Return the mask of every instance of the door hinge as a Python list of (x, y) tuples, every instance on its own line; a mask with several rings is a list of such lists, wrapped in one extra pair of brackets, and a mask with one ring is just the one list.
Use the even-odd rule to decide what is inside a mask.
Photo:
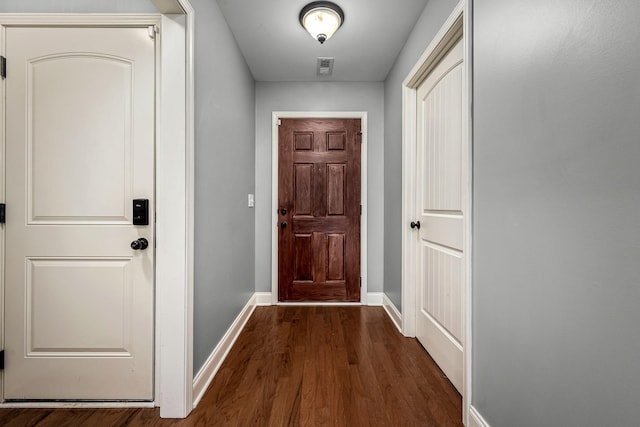
[(5, 362), (4, 364), (5, 355), (5, 351), (3, 350), (1, 351), (0, 352), (0, 370), (4, 370)]
[(363, 210), (362, 205), (360, 205), (360, 214), (362, 217), (362, 212)]
[(148, 27), (148, 33), (149, 37), (153, 40), (155, 40), (156, 36), (156, 35), (159, 31), (157, 26), (156, 25), (152, 25)]
[(280, 126), (282, 125), (282, 123), (281, 119), (278, 119), (277, 121), (277, 125)]
[(0, 224), (4, 224), (6, 220), (6, 207), (5, 203), (1, 203), (0, 206)]
[(2, 56), (0, 56), (0, 76), (2, 79), (6, 79), (6, 57)]
[(359, 284), (360, 282), (360, 287), (362, 287), (362, 277), (360, 277)]

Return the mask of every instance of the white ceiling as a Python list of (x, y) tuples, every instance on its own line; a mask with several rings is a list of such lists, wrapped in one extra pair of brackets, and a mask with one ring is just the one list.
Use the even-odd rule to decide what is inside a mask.
[[(217, 0), (256, 81), (355, 81), (364, 82), (384, 80), (428, 0), (332, 0), (343, 9), (345, 16), (344, 24), (331, 38), (322, 45), (311, 37), (299, 23), (299, 11), (311, 0)], [(335, 57), (333, 77), (319, 77), (316, 73), (316, 57)]]

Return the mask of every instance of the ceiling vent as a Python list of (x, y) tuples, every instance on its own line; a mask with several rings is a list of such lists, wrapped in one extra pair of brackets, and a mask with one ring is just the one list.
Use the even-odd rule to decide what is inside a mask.
[(331, 76), (333, 71), (334, 61), (334, 57), (317, 57), (317, 76)]

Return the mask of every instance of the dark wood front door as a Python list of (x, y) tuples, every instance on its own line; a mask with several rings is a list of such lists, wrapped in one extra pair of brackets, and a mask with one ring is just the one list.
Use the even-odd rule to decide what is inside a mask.
[(361, 148), (361, 128), (360, 119), (282, 119), (279, 129), (278, 265), (279, 275), (279, 301), (360, 301)]

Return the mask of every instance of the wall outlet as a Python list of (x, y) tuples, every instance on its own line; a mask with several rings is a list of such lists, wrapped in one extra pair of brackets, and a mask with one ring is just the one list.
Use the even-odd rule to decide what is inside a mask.
[(253, 208), (255, 205), (255, 203), (254, 194), (248, 194), (248, 206), (249, 208)]

